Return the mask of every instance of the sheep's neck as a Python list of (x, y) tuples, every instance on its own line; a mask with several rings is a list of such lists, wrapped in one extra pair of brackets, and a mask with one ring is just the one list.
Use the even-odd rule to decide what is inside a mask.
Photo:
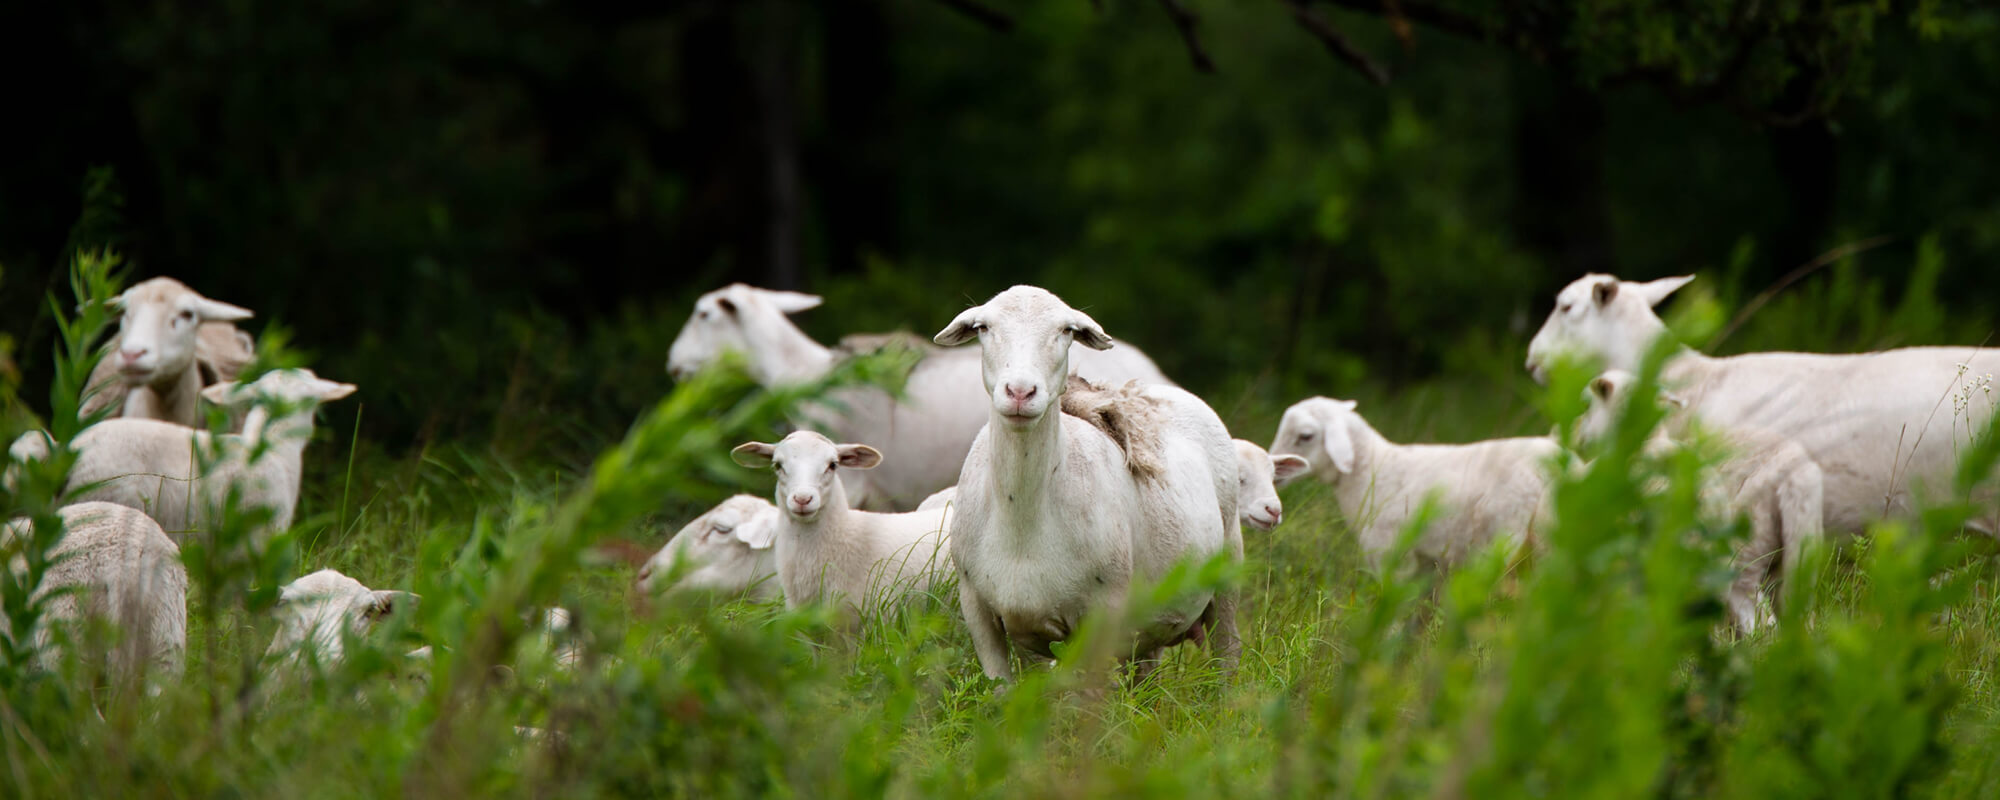
[[(1031, 522), (1043, 508), (1065, 455), (1060, 412), (1057, 404), (1052, 402), (1040, 419), (1025, 429), (1013, 428), (995, 412), (990, 415), (990, 473), (994, 495), (990, 498), (1003, 518)], [(1024, 532), (1030, 539), (1040, 534), (1039, 526), (1034, 524), (1003, 525), (1003, 530)]]
[(835, 537), (848, 508), (844, 494), (837, 489), (825, 496), (820, 514), (812, 522), (802, 522), (787, 514), (779, 533), (776, 556), (788, 602), (795, 606), (808, 605), (823, 600), (829, 576), (824, 573), (835, 566), (836, 561), (823, 554), (831, 538)]
[(313, 410), (309, 407), (287, 415), (273, 417), (267, 409), (257, 406), (246, 415), (243, 430), (240, 436), (246, 460), (261, 444), (267, 447), (260, 460), (275, 458), (287, 484), (291, 486), (295, 497), (301, 478), (302, 454), (313, 432), (312, 416)]
[(148, 418), (194, 426), (199, 422), (199, 395), (202, 387), (198, 370), (191, 366), (169, 379), (131, 387), (128, 391), (124, 413), (125, 417)]
[(1364, 513), (1362, 507), (1375, 487), (1375, 470), (1379, 467), (1382, 455), (1392, 444), (1363, 420), (1357, 418), (1348, 420), (1347, 427), (1353, 450), (1353, 462), (1351, 471), (1339, 476), (1334, 487), (1336, 500), (1343, 514), (1351, 519)]
[(823, 377), (832, 369), (833, 360), (831, 351), (813, 340), (782, 315), (775, 315), (775, 324), (743, 326), (752, 357), (751, 371), (759, 384), (768, 387), (803, 383)]

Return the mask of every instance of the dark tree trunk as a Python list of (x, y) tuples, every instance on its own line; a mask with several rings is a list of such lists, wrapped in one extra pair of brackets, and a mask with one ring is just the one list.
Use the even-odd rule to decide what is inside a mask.
[(798, 49), (799, 29), (798, 11), (790, 0), (762, 0), (757, 22), (758, 52), (756, 70), (759, 139), (764, 164), (763, 241), (759, 260), (767, 277), (764, 284), (775, 288), (796, 289), (800, 284), (800, 244), (803, 210), (798, 101), (799, 63)]

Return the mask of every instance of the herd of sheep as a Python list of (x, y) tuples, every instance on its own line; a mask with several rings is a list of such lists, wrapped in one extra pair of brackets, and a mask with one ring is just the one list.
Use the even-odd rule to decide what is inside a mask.
[[(1286, 410), (1269, 451), (1234, 436), (1204, 400), (1176, 386), (1138, 349), (1119, 345), (1091, 318), (1044, 289), (1019, 285), (957, 315), (929, 343), (906, 335), (855, 335), (830, 348), (805, 335), (787, 316), (819, 305), (819, 297), (735, 284), (703, 295), (669, 352), (668, 371), (681, 379), (734, 352), (765, 387), (813, 382), (852, 354), (894, 344), (921, 351), (901, 394), (850, 387), (797, 410), (796, 430), (775, 443), (744, 442), (731, 457), (776, 478), (770, 500), (739, 494), (690, 522), (637, 572), (642, 594), (708, 593), (840, 608), (849, 625), (861, 625), (906, 598), (955, 580), (964, 622), (986, 676), (1010, 679), (1014, 653), (1049, 660), (1090, 614), (1110, 612), (1127, 623), (1122, 656), (1142, 676), (1172, 644), (1204, 643), (1227, 670), (1240, 654), (1237, 591), (1198, 589), (1165, 605), (1126, 614), (1137, 588), (1163, 578), (1177, 564), (1243, 556), (1243, 528), (1269, 531), (1283, 520), (1277, 487), (1310, 473), (1323, 481), (1370, 562), (1380, 564), (1427, 503), (1435, 510), (1410, 553), (1421, 567), (1443, 571), (1486, 547), (1545, 548), (1555, 481), (1578, 464), (1554, 435), (1459, 444), (1397, 444), (1375, 431), (1348, 400), (1308, 397)], [(1736, 550), (1738, 577), (1725, 597), (1732, 622), (1745, 633), (1769, 622), (1769, 599), (1813, 541), (1916, 510), (1925, 490), (1950, 487), (1959, 452), (1990, 423), (2000, 349), (1924, 347), (1851, 355), (1763, 353), (1716, 359), (1681, 347), (1664, 362), (1657, 397), (1633, 397), (1643, 359), (1668, 330), (1652, 309), (1689, 278), (1637, 282), (1590, 274), (1566, 287), (1528, 351), (1527, 371), (1544, 383), (1558, 358), (1598, 366), (1570, 444), (1588, 453), (1635, 402), (1657, 402), (1666, 415), (1645, 451), (1657, 455), (1712, 436), (1728, 454), (1703, 475), (1702, 510), (1715, 519), (1743, 518), (1751, 534)], [(315, 407), (355, 389), (294, 368), (235, 383), (253, 342), (233, 325), (251, 312), (206, 298), (170, 278), (139, 283), (114, 301), (123, 317), (83, 406), (112, 414), (77, 437), (58, 560), (40, 591), (82, 587), (51, 599), (49, 624), (101, 616), (123, 634), (110, 654), (120, 668), (179, 672), (185, 644), (187, 578), (177, 544), (211, 530), (226, 499), (258, 509), (256, 537), (290, 526)], [(324, 569), (283, 587), (272, 659), (339, 659), (341, 638), (396, 608), (402, 596)], [(1975, 531), (2000, 532), (1991, 480), (1977, 484)], [(48, 437), (31, 432), (9, 448), (14, 463), (47, 456)], [(227, 411), (228, 431), (207, 432), (198, 398)]]

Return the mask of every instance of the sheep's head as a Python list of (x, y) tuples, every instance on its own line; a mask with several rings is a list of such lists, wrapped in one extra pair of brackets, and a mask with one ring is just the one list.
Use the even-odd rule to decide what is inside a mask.
[(158, 381), (176, 379), (194, 366), (197, 346), (197, 330), (203, 322), (232, 322), (251, 318), (252, 311), (203, 297), (173, 278), (159, 277), (136, 284), (112, 300), (109, 305), (121, 311), (119, 348), (105, 357), (114, 359), (125, 382), (133, 386), (147, 385)]
[(1277, 476), (1277, 485), (1281, 486), (1308, 472), (1317, 471), (1325, 482), (1331, 483), (1353, 470), (1355, 454), (1351, 430), (1354, 424), (1361, 421), (1355, 401), (1315, 397), (1294, 403), (1284, 414), (1270, 451), (1273, 456), (1291, 455), (1304, 458), (1308, 463), (1302, 468), (1296, 468), (1290, 477)]
[(291, 368), (269, 371), (248, 384), (233, 382), (219, 383), (205, 388), (202, 393), (205, 398), (218, 405), (233, 408), (243, 408), (262, 400), (281, 403), (314, 405), (346, 397), (357, 389), (354, 385), (321, 379), (309, 369)]
[(983, 377), (995, 414), (1009, 427), (1019, 429), (1033, 425), (1057, 405), (1057, 399), (1064, 390), (1069, 373), (1068, 354), (1073, 341), (1098, 350), (1109, 349), (1114, 342), (1095, 321), (1046, 290), (1031, 286), (1016, 286), (998, 294), (987, 303), (962, 312), (933, 339), (940, 345), (953, 346), (976, 340), (981, 344)]
[(751, 359), (751, 368), (756, 371), (760, 345), (768, 345), (776, 341), (771, 332), (791, 326), (785, 316), (821, 305), (822, 297), (795, 292), (767, 290), (738, 283), (703, 294), (696, 302), (694, 311), (670, 347), (667, 368), (675, 380), (685, 380), (719, 358), (724, 352), (735, 351)]
[(1645, 352), (1667, 328), (1652, 309), (1674, 291), (1693, 279), (1691, 275), (1642, 282), (1622, 281), (1611, 275), (1589, 274), (1570, 284), (1558, 293), (1554, 309), (1530, 343), (1526, 367), (1536, 381), (1546, 383), (1554, 359), (1566, 357), (1592, 361), (1602, 369), (1636, 370)]
[(364, 634), (373, 623), (414, 603), (418, 596), (407, 592), (391, 590), (371, 590), (356, 580), (332, 569), (323, 569), (281, 587), (278, 607), (279, 629), (266, 654), (284, 657), (310, 646), (320, 664), (334, 664), (344, 656), (343, 636)]
[(681, 577), (670, 588), (671, 592), (698, 591), (739, 592), (747, 588), (758, 578), (756, 565), (759, 551), (768, 551), (774, 545), (779, 512), (771, 502), (751, 495), (738, 495), (728, 499), (686, 525), (642, 567), (638, 574), (638, 589), (647, 595), (661, 590), (659, 583), (679, 571)]
[(795, 520), (810, 523), (830, 504), (845, 506), (847, 501), (836, 468), (871, 469), (881, 462), (882, 455), (873, 448), (860, 444), (836, 444), (821, 434), (809, 431), (795, 431), (775, 445), (757, 442), (745, 443), (732, 450), (732, 457), (741, 465), (754, 468), (772, 467), (778, 477), (775, 493), (776, 505)]
[[(1637, 376), (1627, 371), (1614, 369), (1603, 372), (1589, 382), (1585, 395), (1588, 406), (1577, 422), (1573, 434), (1574, 443), (1580, 448), (1593, 449), (1599, 446), (1624, 417), (1630, 407), (1632, 391), (1639, 381)], [(1684, 407), (1684, 401), (1678, 396), (1663, 390), (1656, 395), (1662, 409), (1669, 410)]]
[(1244, 440), (1238, 439), (1234, 441), (1239, 461), (1239, 490), (1238, 507), (1242, 523), (1260, 531), (1271, 531), (1283, 520), (1283, 505), (1276, 488), (1278, 481), (1287, 482), (1308, 470), (1307, 460), (1295, 455), (1270, 455), (1263, 448)]

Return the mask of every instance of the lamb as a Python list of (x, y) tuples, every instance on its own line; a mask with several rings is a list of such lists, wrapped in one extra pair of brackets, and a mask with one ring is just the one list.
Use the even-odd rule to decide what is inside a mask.
[[(776, 600), (780, 594), (774, 545), (781, 522), (779, 509), (767, 499), (747, 495), (735, 495), (687, 524), (639, 570), (637, 587), (642, 594), (707, 592), (730, 595), (747, 595), (754, 601)], [(684, 570), (672, 586), (659, 585), (677, 569)]]
[(884, 459), (879, 452), (864, 444), (837, 444), (815, 432), (797, 430), (775, 444), (748, 442), (732, 450), (732, 458), (746, 467), (775, 469), (777, 477), (775, 496), (780, 515), (775, 544), (777, 574), (788, 609), (826, 602), (839, 603), (849, 622), (884, 608), (901, 596), (925, 592), (950, 574), (951, 566), (944, 529), (947, 515), (943, 508), (896, 514), (875, 513), (849, 508), (843, 482), (836, 477), (837, 468), (872, 469)]
[(1270, 532), (1283, 521), (1283, 505), (1276, 488), (1279, 483), (1287, 483), (1310, 470), (1308, 461), (1300, 456), (1287, 454), (1271, 455), (1263, 448), (1247, 440), (1235, 439), (1233, 443), (1238, 454), (1239, 466), (1238, 508), (1243, 524), (1260, 531)]
[[(158, 420), (129, 418), (106, 420), (83, 430), (72, 443), (79, 456), (69, 476), (69, 487), (84, 487), (74, 500), (104, 500), (148, 512), (178, 541), (189, 533), (206, 530), (232, 487), (240, 492), (243, 507), (272, 509), (268, 531), (283, 530), (291, 525), (299, 494), (303, 450), (311, 437), (313, 410), (318, 403), (343, 398), (354, 391), (354, 385), (324, 380), (305, 369), (272, 370), (251, 384), (223, 383), (203, 389), (203, 396), (223, 406), (242, 408), (261, 398), (278, 406), (274, 409), (258, 403), (248, 411), (243, 434), (213, 434)], [(10, 449), (18, 459), (47, 457), (47, 441), (40, 432), (31, 432), (20, 437)], [(215, 451), (221, 457), (200, 474), (197, 454)]]
[(362, 635), (377, 621), (415, 602), (417, 595), (397, 590), (372, 590), (352, 578), (333, 569), (321, 569), (281, 587), (277, 614), (279, 618), (278, 630), (265, 654), (282, 667), (295, 667), (308, 660), (322, 667), (335, 665), (344, 660), (345, 637)]
[(79, 413), (86, 416), (102, 408), (113, 408), (112, 417), (155, 419), (198, 428), (202, 422), (198, 399), (204, 386), (234, 379), (254, 355), (254, 341), (231, 323), (252, 317), (249, 310), (203, 297), (175, 279), (160, 276), (135, 285), (111, 301), (111, 306), (122, 310), (120, 331), (88, 379), (86, 396)]
[[(885, 345), (926, 349), (907, 379), (903, 401), (871, 387), (840, 391), (801, 412), (798, 425), (822, 431), (838, 441), (870, 443), (884, 455), (883, 466), (870, 472), (842, 471), (848, 496), (860, 507), (878, 510), (912, 509), (926, 496), (950, 485), (985, 419), (982, 396), (977, 392), (977, 362), (967, 354), (936, 349), (927, 344), (905, 344), (902, 336), (850, 336), (837, 351), (818, 344), (795, 326), (786, 316), (816, 307), (823, 301), (817, 296), (733, 284), (703, 295), (669, 351), (668, 370), (682, 380), (716, 360), (725, 350), (745, 355), (751, 377), (765, 387), (800, 384), (823, 377), (843, 355)], [(1137, 379), (1153, 383), (1171, 383), (1148, 358), (1135, 349), (1125, 348), (1112, 355), (1078, 350), (1075, 361), (1076, 372), (1099, 381)]]
[[(1826, 530), (1857, 534), (1871, 519), (1915, 513), (1914, 487), (1949, 491), (1959, 452), (1987, 426), (1993, 415), (1992, 375), (2000, 370), (2000, 349), (1958, 347), (1915, 347), (1860, 354), (1756, 353), (1716, 359), (1683, 347), (1662, 366), (1661, 384), (1685, 402), (1688, 414), (1723, 430), (1761, 430), (1798, 443), (1824, 474), (1823, 519)], [(1636, 371), (1645, 352), (1667, 329), (1652, 309), (1693, 276), (1675, 277), (1640, 283), (1592, 273), (1563, 289), (1550, 316), (1530, 344), (1526, 368), (1542, 382), (1554, 358), (1570, 355), (1599, 363), (1599, 368)], [(1975, 499), (1992, 511), (1971, 523), (1973, 529), (2000, 535), (2000, 511), (1990, 480)]]
[[(47, 664), (58, 655), (51, 642), (53, 625), (97, 619), (111, 621), (121, 637), (111, 653), (111, 666), (119, 674), (137, 677), (147, 668), (178, 676), (183, 670), (186, 641), (187, 573), (180, 560), (179, 548), (152, 519), (137, 511), (111, 503), (87, 502), (62, 507), (63, 537), (50, 554), (54, 559), (35, 595), (49, 598), (41, 629), (35, 633), (36, 647)], [(11, 543), (29, 535), (27, 519), (9, 522), (1, 539)], [(17, 555), (10, 563), (17, 574), (26, 568), (25, 559)]]
[(1395, 444), (1383, 437), (1356, 412), (1356, 402), (1315, 396), (1292, 405), (1283, 416), (1270, 453), (1305, 456), (1311, 471), (1332, 487), (1336, 503), (1356, 533), (1363, 553), (1378, 569), (1426, 498), (1435, 494), (1439, 504), (1437, 514), (1415, 544), (1413, 554), (1420, 567), (1444, 571), (1499, 538), (1521, 546), (1550, 517), (1550, 464), (1562, 449), (1548, 437), (1507, 438), (1464, 444)]
[[(1770, 617), (1759, 613), (1758, 597), (1768, 582), (1781, 585), (1793, 577), (1801, 552), (1822, 540), (1823, 472), (1801, 445), (1767, 432), (1744, 429), (1718, 432), (1729, 453), (1705, 480), (1702, 493), (1705, 516), (1748, 518), (1752, 537), (1737, 550), (1738, 577), (1728, 590), (1727, 603), (1734, 626), (1745, 635), (1754, 633), (1760, 622), (1771, 624)], [(1593, 446), (1609, 433), (1630, 404), (1636, 375), (1613, 369), (1591, 380), (1587, 397), (1590, 406), (1576, 428), (1579, 446)], [(1670, 452), (1692, 437), (1694, 421), (1680, 411), (1680, 399), (1667, 392), (1659, 398), (1669, 406), (1669, 416), (1654, 431), (1647, 452), (1656, 456)]]
[[(1068, 640), (1089, 613), (1106, 609), (1119, 619), (1135, 587), (1157, 580), (1178, 563), (1224, 555), (1241, 560), (1242, 544), (1237, 508), (1237, 460), (1227, 430), (1207, 404), (1175, 386), (1130, 384), (1109, 394), (1092, 413), (1113, 415), (1127, 435), (1117, 440), (1091, 421), (1057, 410), (1067, 387), (1072, 342), (1098, 351), (1112, 347), (1112, 340), (1095, 321), (1044, 289), (1017, 285), (960, 314), (934, 338), (941, 346), (980, 341), (982, 383), (988, 395), (989, 422), (975, 440), (960, 472), (949, 530), (963, 613), (985, 676), (1011, 681), (1010, 646), (1050, 659), (1053, 643)], [(1191, 593), (1136, 624), (1132, 640), (1135, 677), (1144, 677), (1163, 648), (1188, 640), (1208, 642), (1226, 670), (1233, 670), (1239, 654), (1236, 590)]]

